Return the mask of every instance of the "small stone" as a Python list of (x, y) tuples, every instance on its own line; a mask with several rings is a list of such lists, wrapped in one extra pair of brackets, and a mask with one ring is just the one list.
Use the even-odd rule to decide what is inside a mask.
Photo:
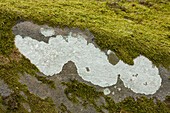
[(115, 94), (113, 90), (112, 95), (114, 95)]

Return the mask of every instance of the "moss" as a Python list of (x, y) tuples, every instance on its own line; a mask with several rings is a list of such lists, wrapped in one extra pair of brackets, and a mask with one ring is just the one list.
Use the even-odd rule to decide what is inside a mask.
[(63, 103), (62, 102), (58, 108), (61, 110), (62, 113), (71, 113)]
[[(27, 65), (25, 64), (28, 64), (27, 60), (23, 61), (23, 60), (18, 63), (14, 61), (11, 62), (11, 64), (5, 66), (1, 66), (0, 71), (2, 75), (0, 76), (1, 80), (2, 78), (7, 85), (8, 83), (8, 87), (14, 90), (15, 93), (16, 88), (18, 91), (16, 92), (23, 91), (27, 95), (28, 99), (26, 102), (28, 101), (29, 105), (31, 106), (31, 110), (34, 111), (41, 111), (45, 112), (50, 111), (56, 113), (54, 110), (55, 106), (56, 105), (52, 104), (53, 102), (48, 101), (45, 99), (46, 100), (41, 99), (41, 98), (29, 93), (29, 90), (28, 90), (26, 85), (24, 84), (22, 84), (17, 80), (21, 77), (16, 73), (22, 73), (27, 72), (28, 74), (35, 75), (35, 73), (32, 68), (34, 67), (30, 67)], [(18, 94), (14, 93), (14, 94), (7, 98), (11, 98), (11, 99), (8, 104), (4, 104), (10, 108), (11, 109), (7, 109), (10, 111), (14, 111), (19, 112), (23, 107), (19, 104), (22, 102), (23, 96), (22, 96)], [(17, 104), (13, 107), (11, 107), (11, 104)], [(50, 110), (52, 106), (52, 108), (54, 109)], [(47, 83), (48, 81), (44, 82)], [(34, 103), (39, 102), (36, 104)], [(53, 86), (52, 86), (53, 88), (55, 87)], [(7, 75), (9, 76), (4, 76)], [(42, 80), (41, 78), (40, 80)], [(45, 80), (44, 78), (43, 80)], [(24, 66), (25, 65), (27, 66)], [(9, 71), (6, 71), (7, 70)]]
[(35, 75), (36, 78), (43, 83), (46, 84), (53, 89), (56, 89), (55, 82), (52, 80), (47, 79), (46, 77)]
[[(80, 101), (75, 97), (81, 97), (83, 100), (88, 101), (91, 103), (95, 103), (95, 100), (99, 98), (101, 96), (98, 96), (103, 94), (102, 92), (98, 92), (94, 91), (96, 90), (94, 87), (88, 86), (84, 83), (80, 83), (76, 80), (71, 80), (71, 81), (70, 83), (66, 83), (62, 82), (63, 85), (70, 86), (64, 89), (66, 90), (64, 91), (69, 100), (70, 100), (75, 103), (77, 103)], [(69, 93), (72, 92), (72, 94), (70, 97)]]
[(170, 110), (170, 95), (167, 95), (165, 101), (167, 104), (167, 106)]
[(156, 103), (153, 102), (154, 98), (149, 99), (145, 97), (138, 97), (136, 102), (135, 100), (134, 102), (134, 99), (130, 97), (128, 98), (127, 98), (117, 104), (119, 106), (119, 110), (120, 108), (124, 111), (131, 112), (155, 112), (161, 113), (162, 112), (169, 112), (168, 107), (167, 109), (166, 104), (158, 100), (157, 99)]
[(165, 101), (166, 101), (170, 102), (170, 95), (167, 95)]
[[(45, 2), (37, 1), (35, 2), (31, 0), (22, 1), (12, 0), (1, 3), (1, 10), (4, 10), (6, 14), (9, 12), (16, 13), (20, 18), (22, 17), (28, 20), (33, 20), (33, 22), (41, 24), (47, 23), (51, 26), (56, 26), (60, 25), (62, 28), (66, 27), (78, 27), (83, 30), (88, 28), (96, 37), (95, 42), (103, 49), (107, 48), (112, 50), (116, 53), (118, 57), (124, 61), (129, 64), (133, 64), (133, 59), (141, 54), (147, 57), (154, 62), (157, 66), (161, 64), (167, 68), (168, 68), (170, 63), (170, 59), (169, 52), (170, 44), (168, 36), (169, 32), (168, 29), (169, 23), (168, 18), (169, 2), (161, 1), (148, 1), (146, 5), (148, 4), (152, 4), (152, 6), (148, 7), (144, 5), (140, 5), (139, 1), (129, 2), (119, 2), (115, 3), (109, 2), (98, 2), (94, 0), (83, 2), (83, 0), (80, 2), (72, 0), (70, 1), (43, 1)], [(124, 18), (132, 19), (132, 21), (125, 20)], [(126, 11), (123, 10), (126, 9)]]
[[(114, 5), (112, 2), (91, 0), (88, 1), (84, 0), (80, 1), (76, 0), (56, 0), (58, 1), (50, 0), (46, 1), (36, 0), (0, 0), (0, 56), (4, 56), (0, 64), (0, 79), (3, 79), (10, 89), (14, 91), (23, 91), (27, 95), (28, 99), (24, 100), (20, 94), (16, 93), (9, 96), (11, 102), (17, 101), (17, 109), (8, 109), (8, 111), (19, 112), (27, 112), (20, 103), (24, 101), (28, 102), (31, 108), (32, 112), (58, 112), (50, 98), (42, 99), (32, 94), (28, 91), (27, 86), (19, 82), (20, 76), (18, 73), (24, 74), (25, 72), (35, 77), (52, 88), (55, 88), (54, 82), (43, 77), (37, 76), (35, 72), (39, 72), (35, 65), (31, 64), (29, 60), (23, 56), (21, 60), (17, 61), (16, 59), (10, 58), (11, 52), (16, 50), (14, 43), (14, 35), (12, 32), (12, 27), (17, 23), (18, 19), (24, 19), (28, 21), (32, 21), (35, 23), (42, 24), (46, 23), (50, 26), (54, 27), (59, 25), (62, 28), (69, 27), (67, 28), (77, 27), (83, 30), (88, 28), (95, 36), (96, 43), (103, 49), (107, 48), (115, 52), (120, 59), (129, 64), (133, 64), (133, 59), (141, 54), (145, 56), (158, 66), (161, 64), (165, 67), (168, 68), (170, 64), (170, 49), (169, 26), (170, 24), (168, 12), (170, 9), (169, 5), (170, 3), (163, 0), (156, 1), (146, 0), (150, 2), (140, 3), (136, 0), (133, 2), (118, 2)], [(129, 109), (139, 105), (139, 103), (130, 98), (118, 105), (111, 99), (105, 96), (104, 97), (108, 104), (98, 106), (96, 102), (103, 94), (100, 92), (95, 92), (95, 88), (86, 86), (84, 83), (80, 83), (73, 81), (76, 84), (64, 83), (66, 85), (70, 84), (74, 90), (67, 88), (66, 91), (67, 97), (71, 100), (78, 103), (80, 100), (76, 97), (81, 97), (82, 100), (86, 100), (83, 105), (85, 106), (90, 103), (95, 107), (99, 113), (103, 107), (110, 112), (116, 111), (120, 112), (123, 108), (123, 111), (129, 111)], [(159, 102), (153, 105), (158, 107), (152, 107), (155, 109), (166, 110), (163, 103)], [(151, 109), (147, 107), (153, 104), (149, 102), (146, 107), (145, 111)], [(143, 99), (144, 103), (152, 100)], [(0, 105), (0, 112), (5, 110)], [(6, 106), (12, 106), (7, 101)], [(133, 104), (130, 106), (126, 105), (129, 102)], [(68, 94), (70, 93), (74, 94), (70, 97)], [(1, 99), (1, 103), (5, 102)], [(80, 91), (75, 88), (81, 89)], [(92, 94), (91, 98), (89, 94)], [(84, 89), (85, 86), (87, 90)]]
[(5, 113), (6, 111), (0, 104), (0, 111), (1, 113)]
[[(64, 91), (67, 97), (70, 101), (79, 105), (82, 101), (83, 101), (82, 105), (86, 108), (88, 104), (90, 104), (97, 110), (95, 111), (102, 112), (101, 109), (101, 107), (99, 106), (97, 106), (96, 101), (98, 101), (101, 95), (102, 97), (103, 93), (104, 92), (97, 92), (95, 87), (86, 85), (87, 84), (79, 82), (76, 80), (72, 79), (70, 83), (68, 82), (69, 83), (62, 82), (62, 84), (67, 86)], [(79, 98), (81, 99), (78, 99)]]
[[(23, 107), (21, 103), (24, 102), (28, 102), (30, 106), (31, 106), (33, 102), (39, 102), (39, 105), (33, 105), (35, 106), (31, 108), (32, 112), (41, 110), (39, 111), (45, 112), (42, 110), (45, 110), (55, 112), (53, 111), (48, 109), (51, 108), (51, 106), (54, 110), (56, 106), (52, 105), (53, 102), (41, 99), (32, 94), (33, 95), (28, 95), (30, 94), (28, 90), (26, 85), (19, 82), (20, 77), (19, 73), (23, 75), (25, 74), (23, 73), (27, 73), (33, 76), (34, 76), (43, 83), (45, 83), (51, 87), (51, 88), (55, 88), (54, 81), (49, 80), (43, 77), (40, 77), (35, 73), (40, 71), (32, 64), (31, 63), (28, 59), (23, 56), (22, 56), (20, 60), (16, 59), (17, 58), (18, 58), (17, 54), (12, 54), (11, 56), (11, 51), (15, 51), (16, 49), (14, 45), (14, 36), (11, 28), (17, 23), (17, 19), (20, 17), (15, 15), (17, 15), (17, 14), (10, 12), (7, 13), (3, 11), (0, 11), (0, 37), (0, 57), (1, 55), (3, 59), (1, 59), (3, 63), (0, 64), (0, 79), (3, 79), (4, 81), (12, 91), (12, 93), (9, 97), (5, 98), (2, 98), (0, 103), (7, 107), (7, 110), (5, 110), (0, 107), (1, 111), (11, 112), (15, 112), (19, 113), (22, 112), (27, 113), (28, 111)], [(25, 98), (18, 93), (21, 91), (23, 91), (29, 98), (29, 100), (25, 99), (23, 99)], [(43, 108), (43, 109), (41, 108), (42, 106)], [(10, 16), (5, 16), (8, 15)], [(13, 57), (15, 58), (10, 58)], [(28, 101), (31, 100), (33, 101)], [(55, 113), (57, 112), (56, 110)]]
[(7, 112), (21, 113), (25, 113), (29, 112), (22, 106), (22, 103), (28, 103), (32, 112), (39, 113), (41, 112), (46, 113), (57, 113), (58, 111), (58, 110), (55, 106), (55, 105), (51, 99), (51, 98), (48, 97), (44, 99), (39, 98), (41, 97), (36, 96), (33, 94), (29, 93), (29, 90), (25, 91), (25, 93), (27, 97), (27, 99), (25, 98), (21, 95), (20, 96), (19, 90), (16, 90), (12, 91), (11, 95), (7, 97), (2, 97), (1, 101), (0, 102), (1, 103), (5, 106), (7, 106)]
[(28, 101), (28, 102), (32, 111), (32, 112), (39, 113), (57, 113), (58, 111), (58, 110), (53, 102), (51, 98), (48, 97), (44, 99), (41, 99), (41, 98), (30, 93), (28, 95), (27, 93)]
[(5, 106), (7, 106), (7, 112), (12, 112), (10, 111), (15, 112), (19, 112), (23, 111), (21, 112), (25, 111), (26, 112), (25, 108), (21, 105), (21, 102), (25, 102), (26, 100), (20, 95), (18, 90), (13, 90), (15, 91), (12, 91), (11, 95), (7, 97), (3, 97), (2, 100), (2, 102), (1, 103)]
[[(2, 107), (0, 103), (0, 105), (0, 112), (3, 113), (7, 111), (3, 108), (3, 105)], [(0, 95), (0, 102), (1, 104), (2, 102), (2, 97)]]
[[(154, 102), (154, 98), (149, 99), (146, 97), (137, 97), (137, 101), (134, 100), (134, 98), (130, 97), (125, 98), (124, 100), (118, 103), (115, 103), (113, 99), (103, 94), (103, 92), (97, 91), (96, 90), (94, 86), (89, 86), (84, 83), (80, 82), (79, 82), (76, 80), (71, 80), (71, 81), (66, 83), (62, 82), (62, 84), (66, 86), (65, 91), (65, 93), (68, 99), (74, 103), (78, 103), (79, 104), (83, 102), (85, 102), (92, 105), (96, 110), (98, 112), (103, 112), (102, 109), (106, 109), (107, 111), (111, 113), (114, 112), (132, 112), (136, 113), (151, 112), (163, 113), (162, 112), (168, 113), (169, 111), (169, 110), (166, 105), (166, 104), (158, 100), (157, 99), (155, 104)], [(101, 98), (102, 97), (104, 98), (106, 103), (102, 103), (102, 105), (98, 105), (97, 101)]]

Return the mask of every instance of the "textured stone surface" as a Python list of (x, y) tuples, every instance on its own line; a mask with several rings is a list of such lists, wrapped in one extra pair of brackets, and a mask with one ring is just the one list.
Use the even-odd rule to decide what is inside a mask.
[[(47, 76), (42, 73), (36, 73), (40, 76), (48, 77), (47, 78), (48, 79), (55, 81), (56, 89), (52, 89), (45, 84), (43, 84), (34, 77), (33, 77), (30, 75), (25, 73), (23, 77), (22, 75), (20, 81), (21, 83), (25, 83), (27, 85), (30, 92), (42, 98), (51, 97), (54, 102), (56, 105), (56, 107), (60, 106), (61, 102), (62, 103), (66, 106), (67, 106), (67, 109), (74, 113), (92, 113), (96, 112), (94, 108), (90, 105), (87, 106), (87, 108), (84, 108), (81, 104), (77, 105), (78, 104), (73, 104), (66, 96), (64, 92), (65, 87), (60, 83), (63, 82), (67, 82), (72, 78), (79, 79), (79, 81), (83, 81), (77, 73), (77, 70), (74, 64), (74, 63), (69, 61), (69, 62), (64, 65), (62, 70), (59, 74), (52, 76)], [(28, 107), (26, 103), (24, 106), (24, 107), (29, 110), (29, 105)]]
[(4, 80), (0, 80), (0, 95), (4, 97), (8, 97), (11, 93), (11, 91), (8, 87), (3, 81)]

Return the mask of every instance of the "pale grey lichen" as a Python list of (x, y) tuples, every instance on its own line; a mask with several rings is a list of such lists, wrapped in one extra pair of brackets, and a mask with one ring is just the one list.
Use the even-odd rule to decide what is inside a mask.
[(160, 88), (162, 80), (159, 74), (158, 68), (152, 66), (152, 62), (147, 59), (147, 58), (143, 56), (138, 56), (134, 61), (134, 65), (132, 66), (125, 64), (121, 61), (118, 61), (120, 62), (116, 65), (120, 67), (120, 78), (123, 82), (125, 86), (125, 87), (129, 88), (133, 91), (137, 93), (149, 94), (153, 94)]
[[(87, 81), (91, 81), (92, 83), (103, 87), (108, 86), (112, 86), (110, 85), (116, 84), (117, 80), (117, 75), (118, 71), (113, 70), (113, 66), (108, 62), (107, 57), (104, 52), (97, 48), (91, 43), (87, 44), (87, 41), (83, 38), (79, 36), (78, 38), (75, 38), (70, 35), (68, 36), (66, 40), (60, 35), (59, 35), (55, 37), (51, 37), (48, 44), (43, 42), (40, 42), (29, 37), (22, 38), (20, 35), (17, 35), (15, 39), (15, 44), (19, 49), (20, 52), (28, 58), (30, 59), (31, 63), (35, 64), (39, 69), (42, 72), (46, 75), (50, 75), (51, 76), (58, 73), (62, 70), (63, 65), (65, 64), (69, 61), (73, 61), (77, 67), (77, 70), (79, 74), (83, 79)], [(118, 70), (118, 66), (117, 69), (115, 70)], [(87, 69), (88, 66), (88, 71)]]
[(111, 93), (112, 92), (108, 89), (110, 88), (106, 88), (105, 90), (104, 88), (104, 95), (107, 95)]
[(121, 88), (117, 88), (119, 92), (120, 90), (121, 92)]
[(40, 30), (41, 34), (42, 34), (46, 37), (53, 36), (55, 33), (54, 29), (51, 28), (51, 29), (40, 28)]
[[(126, 64), (122, 61), (120, 61), (115, 65), (110, 64), (105, 53), (98, 48), (95, 47), (92, 43), (88, 43), (83, 37), (79, 36), (75, 38), (71, 34), (64, 38), (60, 35), (58, 35), (49, 39), (49, 43), (40, 42), (30, 37), (26, 37), (22, 38), (19, 34), (15, 38), (15, 44), (17, 48), (18, 46), (19, 51), (29, 59), (30, 59), (31, 63), (35, 64), (39, 69), (42, 72), (46, 75), (51, 76), (58, 73), (62, 70), (63, 65), (69, 61), (73, 61), (77, 68), (78, 73), (84, 80), (89, 81), (94, 84), (103, 87), (111, 86), (116, 84), (117, 80), (117, 77), (120, 73), (120, 78), (124, 83), (125, 87), (129, 88), (136, 93), (153, 94), (158, 90), (161, 85), (162, 80), (159, 74), (157, 67), (152, 67), (152, 62), (148, 59), (143, 56), (137, 57), (134, 61), (134, 65), (130, 65)], [(112, 51), (108, 51), (107, 54), (108, 54)]]

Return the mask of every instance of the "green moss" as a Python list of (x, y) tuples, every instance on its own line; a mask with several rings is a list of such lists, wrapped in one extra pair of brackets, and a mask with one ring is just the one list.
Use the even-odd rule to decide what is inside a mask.
[(46, 78), (46, 77), (35, 75), (36, 78), (43, 83), (46, 84), (53, 89), (56, 89), (55, 82)]
[(28, 101), (28, 102), (32, 111), (32, 112), (39, 113), (57, 113), (58, 111), (58, 110), (53, 102), (51, 98), (48, 97), (44, 99), (41, 99), (41, 98), (30, 93), (28, 95), (27, 93)]
[[(86, 108), (87, 105), (90, 104), (99, 112), (101, 112), (101, 107), (99, 106), (97, 106), (96, 101), (98, 101), (101, 95), (102, 97), (103, 93), (104, 92), (99, 92), (99, 91), (97, 92), (95, 87), (86, 85), (85, 83), (79, 82), (78, 81), (73, 79), (74, 80), (70, 80), (72, 81), (67, 83), (63, 82), (62, 83), (62, 84), (68, 86), (64, 89), (66, 90), (64, 91), (68, 99), (72, 102), (78, 104), (83, 100), (83, 104), (82, 105)], [(77, 99), (80, 97), (81, 100)]]
[[(9, 101), (8, 104), (4, 104), (9, 107), (8, 111), (18, 112), (22, 110), (25, 110), (21, 105), (20, 103), (22, 102), (23, 96), (22, 96), (19, 94), (18, 93), (19, 91), (23, 91), (27, 96), (28, 98), (29, 99), (25, 101), (28, 102), (31, 108), (31, 110), (36, 112), (40, 111), (46, 113), (48, 113), (48, 111), (51, 111), (51, 113), (55, 113), (58, 112), (54, 110), (55, 106), (52, 101), (47, 101), (47, 99), (41, 99), (41, 98), (29, 93), (29, 90), (28, 90), (26, 85), (25, 84), (21, 84), (18, 80), (20, 79), (20, 75), (17, 73), (21, 73), (24, 74), (24, 72), (25, 72), (33, 76), (36, 76), (40, 81), (47, 80), (44, 78), (39, 78), (39, 76), (34, 73), (38, 71), (35, 67), (34, 65), (29, 65), (30, 63), (27, 58), (26, 60), (24, 56), (23, 58), (20, 62), (12, 61), (7, 65), (1, 65), (0, 68), (0, 74), (1, 72), (0, 78), (4, 80), (4, 81), (8, 86), (10, 88), (14, 90), (15, 93), (17, 89), (17, 95), (16, 93), (13, 94), (9, 97), (7, 97), (12, 99), (10, 100), (16, 102), (16, 104), (14, 107), (10, 107), (12, 106), (10, 105), (15, 103)], [(47, 81), (42, 83), (47, 83), (47, 85), (51, 84), (51, 88), (55, 88), (53, 82), (50, 82), (50, 80)], [(49, 109), (54, 108), (51, 110)], [(24, 111), (26, 112), (28, 110)], [(6, 71), (7, 70), (9, 71)], [(8, 76), (5, 76), (6, 75)], [(38, 104), (35, 104), (36, 103)]]
[[(19, 82), (20, 76), (18, 73), (22, 74), (27, 73), (35, 77), (52, 88), (55, 88), (55, 82), (39, 76), (35, 73), (40, 71), (31, 62), (23, 56), (22, 60), (18, 62), (11, 60), (10, 55), (11, 51), (16, 48), (14, 44), (14, 35), (12, 32), (12, 27), (17, 23), (18, 19), (24, 19), (28, 21), (32, 21), (35, 23), (42, 24), (47, 23), (48, 25), (53, 27), (58, 25), (62, 28), (69, 27), (69, 28), (76, 27), (80, 28), (84, 30), (88, 28), (95, 36), (96, 43), (103, 49), (107, 48), (115, 52), (120, 59), (129, 64), (133, 64), (133, 59), (139, 55), (143, 55), (150, 59), (155, 64), (159, 66), (160, 64), (167, 68), (170, 66), (170, 37), (169, 33), (170, 17), (169, 18), (170, 3), (163, 0), (155, 1), (149, 0), (145, 3), (139, 3), (137, 0), (133, 2), (128, 2), (122, 1), (112, 5), (112, 2), (102, 2), (94, 0), (84, 0), (80, 1), (76, 0), (56, 0), (58, 1), (50, 0), (46, 1), (36, 0), (0, 0), (0, 55), (2, 55), (10, 60), (10, 62), (6, 64), (0, 64), (0, 79), (3, 79), (10, 89), (19, 91), (23, 91), (27, 95), (28, 99), (24, 100), (22, 96), (18, 93), (10, 94), (11, 102), (15, 101), (18, 103), (16, 108), (8, 109), (8, 111), (19, 112), (27, 112), (20, 103), (27, 101), (31, 108), (32, 112), (58, 112), (50, 98), (42, 99), (32, 94), (28, 91), (27, 86)], [(120, 112), (120, 110), (129, 111), (129, 108), (136, 110), (133, 106), (139, 107), (139, 103), (130, 98), (122, 102), (123, 104), (115, 104), (113, 100), (105, 96), (100, 92), (96, 92), (95, 88), (86, 86), (84, 83), (79, 83), (75, 81), (71, 81), (74, 83), (62, 83), (66, 85), (70, 84), (72, 89), (67, 88), (66, 91), (67, 97), (72, 101), (78, 103), (80, 100), (76, 98), (81, 96), (81, 99), (86, 101), (82, 105), (92, 104), (99, 113), (103, 107), (110, 112)], [(153, 110), (147, 106), (154, 106), (153, 109), (162, 110), (167, 111), (163, 103), (159, 102), (153, 105), (152, 100), (143, 99), (144, 102), (149, 102), (144, 107), (143, 103), (139, 109), (141, 108), (145, 110)], [(96, 102), (102, 95), (108, 104), (98, 106)], [(0, 99), (1, 103), (9, 107), (10, 103), (5, 103), (4, 100)], [(5, 111), (0, 105), (0, 112)], [(70, 97), (68, 94), (70, 93), (74, 94)], [(126, 104), (130, 102), (130, 107)], [(81, 89), (79, 91), (75, 88)], [(87, 88), (87, 91), (83, 88)], [(92, 97), (89, 97), (91, 93)], [(85, 95), (83, 95), (85, 91)]]
[[(168, 10), (170, 9), (168, 6), (170, 2), (160, 1), (149, 1), (145, 4), (153, 4), (149, 7), (144, 5), (140, 5), (139, 1), (129, 2), (119, 2), (115, 3), (109, 2), (98, 2), (94, 0), (87, 1), (83, 2), (83, 0), (80, 2), (74, 0), (66, 1), (60, 1), (62, 0), (54, 1), (43, 1), (45, 2), (37, 1), (35, 2), (31, 0), (22, 1), (12, 0), (8, 0), (5, 2), (1, 3), (1, 10), (4, 10), (6, 14), (9, 12), (16, 13), (21, 17), (25, 18), (27, 20), (33, 20), (33, 22), (41, 24), (47, 23), (51, 26), (56, 26), (60, 25), (62, 28), (66, 27), (78, 27), (83, 30), (88, 28), (96, 37), (95, 41), (102, 49), (107, 48), (112, 50), (116, 53), (118, 57), (124, 61), (129, 64), (133, 64), (133, 59), (141, 54), (145, 56), (151, 60), (157, 66), (161, 64), (167, 68), (169, 67), (170, 61), (169, 48), (170, 50), (169, 31), (169, 21)], [(133, 21), (126, 20), (123, 18), (131, 19)], [(125, 11), (121, 9), (127, 9)]]
[[(103, 112), (102, 109), (105, 109), (111, 113), (114, 112), (132, 112), (136, 113), (153, 112), (161, 113), (163, 112), (168, 113), (169, 111), (169, 110), (166, 105), (166, 104), (158, 100), (157, 99), (155, 104), (154, 102), (154, 98), (149, 99), (145, 97), (137, 97), (137, 101), (135, 101), (132, 97), (128, 97), (126, 98), (122, 101), (118, 103), (115, 103), (114, 100), (107, 96), (102, 93), (104, 92), (96, 91), (96, 90), (94, 86), (89, 86), (84, 83), (80, 82), (79, 82), (76, 80), (71, 80), (71, 81), (66, 83), (62, 82), (62, 84), (66, 86), (65, 91), (65, 93), (68, 99), (74, 103), (80, 104), (80, 103), (85, 101), (86, 103), (90, 104), (95, 108), (97, 112)], [(106, 103), (102, 103), (102, 105), (98, 105), (98, 100), (102, 97), (104, 98)]]
[[(70, 100), (75, 103), (77, 103), (80, 101), (75, 97), (80, 97), (84, 100), (87, 101), (87, 100), (91, 103), (95, 103), (95, 100), (99, 98), (101, 94), (102, 95), (103, 93), (102, 92), (98, 92), (94, 91), (97, 90), (93, 87), (92, 86), (88, 86), (84, 83), (80, 83), (76, 80), (71, 80), (71, 81), (70, 83), (66, 83), (62, 82), (63, 85), (70, 86), (64, 89), (66, 90), (64, 91), (66, 95), (69, 99)], [(71, 91), (72, 93), (72, 94), (70, 97), (69, 94)]]
[(0, 111), (1, 113), (5, 113), (6, 111), (0, 104)]
[(170, 110), (170, 95), (167, 95), (165, 101), (167, 104), (167, 106)]
[[(0, 112), (3, 113), (7, 111), (1, 106), (1, 105), (0, 103), (0, 105)], [(0, 97), (0, 102), (1, 104), (2, 102), (2, 97)]]
[(61, 110), (62, 113), (71, 113), (63, 103), (62, 102), (58, 108)]
[(27, 98), (28, 99), (24, 98), (21, 94), (20, 96), (19, 89), (18, 91), (17, 89), (13, 91), (10, 96), (6, 97), (3, 97), (0, 102), (1, 103), (5, 106), (7, 106), (7, 112), (18, 113), (28, 113), (28, 112), (22, 105), (22, 103), (28, 103), (28, 105), (29, 105), (32, 112), (39, 113), (58, 113), (58, 110), (53, 102), (51, 98), (48, 97), (44, 99), (39, 98), (41, 97), (35, 96), (35, 95), (30, 93), (28, 90), (24, 92), (26, 94)]
[(5, 112), (22, 112), (20, 111), (24, 112), (25, 111), (27, 113), (27, 112), (23, 106), (22, 107), (21, 103), (26, 101), (25, 98), (24, 98), (20, 95), (18, 90), (14, 90), (11, 94), (11, 95), (7, 97), (3, 97), (1, 103), (5, 106), (7, 106), (7, 111)]
[(119, 106), (119, 110), (120, 108), (124, 111), (131, 112), (141, 112), (139, 113), (146, 112), (156, 112), (160, 113), (165, 112), (169, 112), (168, 107), (167, 109), (166, 104), (158, 100), (157, 99), (156, 103), (153, 102), (154, 98), (149, 99), (145, 97), (138, 97), (136, 102), (135, 100), (134, 102), (134, 99), (130, 97), (122, 101), (117, 104)]
[(169, 102), (170, 102), (170, 95), (167, 95), (165, 100)]
[[(52, 103), (54, 103), (49, 101), (41, 99), (32, 94), (30, 94), (25, 84), (21, 84), (19, 81), (21, 75), (20, 74), (24, 75), (24, 73), (27, 73), (33, 76), (34, 76), (43, 83), (45, 83), (51, 87), (51, 88), (55, 88), (54, 81), (49, 80), (44, 77), (41, 77), (36, 74), (36, 72), (39, 72), (35, 65), (31, 64), (31, 63), (28, 59), (23, 56), (22, 55), (22, 59), (18, 62), (10, 58), (11, 51), (15, 49), (14, 42), (14, 36), (11, 28), (17, 23), (17, 19), (19, 19), (19, 16), (15, 16), (18, 15), (14, 13), (9, 11), (10, 12), (6, 12), (3, 10), (1, 10), (0, 13), (0, 54), (9, 59), (9, 62), (5, 64), (0, 63), (0, 79), (3, 79), (4, 83), (6, 83), (8, 86), (12, 91), (13, 92), (9, 97), (1, 99), (1, 103), (5, 106), (7, 107), (7, 111), (1, 108), (0, 106), (0, 112), (2, 111), (6, 112), (27, 113), (28, 111), (23, 107), (21, 103), (26, 102), (28, 102), (31, 107), (32, 112), (37, 111), (46, 112), (48, 113), (48, 111), (55, 112), (55, 113), (58, 111), (54, 111), (55, 107)], [(25, 98), (18, 93), (21, 91), (23, 91), (29, 98), (29, 100), (25, 99), (23, 99)], [(33, 108), (33, 103), (34, 103), (38, 102), (39, 102), (39, 104), (35, 104)], [(52, 106), (53, 110), (49, 110)], [(43, 106), (43, 110), (42, 108)]]

